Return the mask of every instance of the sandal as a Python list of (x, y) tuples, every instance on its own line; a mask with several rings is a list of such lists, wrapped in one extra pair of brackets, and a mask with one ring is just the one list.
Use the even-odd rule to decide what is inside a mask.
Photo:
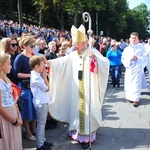
[(33, 136), (28, 137), (30, 136), (26, 135), (26, 138), (32, 141), (35, 141), (36, 139), (36, 137), (32, 135)]

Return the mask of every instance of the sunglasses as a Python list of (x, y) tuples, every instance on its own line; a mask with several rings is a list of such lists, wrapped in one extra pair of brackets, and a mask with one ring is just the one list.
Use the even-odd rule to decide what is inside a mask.
[(34, 45), (29, 45), (30, 48), (34, 48), (36, 46)]
[(9, 45), (13, 46), (12, 47), (18, 46), (18, 43), (13, 43)]

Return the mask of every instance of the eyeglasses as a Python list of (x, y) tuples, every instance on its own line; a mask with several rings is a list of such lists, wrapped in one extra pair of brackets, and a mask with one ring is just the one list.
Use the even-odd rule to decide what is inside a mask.
[(34, 45), (29, 45), (30, 48), (34, 48), (36, 46)]
[(9, 45), (13, 46), (12, 47), (18, 46), (18, 43), (13, 43)]

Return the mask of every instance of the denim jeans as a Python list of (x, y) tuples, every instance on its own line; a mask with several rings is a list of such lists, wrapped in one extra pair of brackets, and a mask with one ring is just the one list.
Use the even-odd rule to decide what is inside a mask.
[(37, 118), (37, 122), (36, 135), (36, 139), (37, 147), (40, 148), (44, 143), (46, 141), (45, 136), (45, 127), (48, 111), (48, 104), (41, 104), (43, 105), (35, 106), (35, 109)]
[(113, 86), (117, 86), (115, 85), (120, 86), (120, 66), (110, 66), (111, 75), (112, 81)]

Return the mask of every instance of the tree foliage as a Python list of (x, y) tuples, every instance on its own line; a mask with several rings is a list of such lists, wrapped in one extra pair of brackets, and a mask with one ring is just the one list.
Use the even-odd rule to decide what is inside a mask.
[(126, 29), (126, 32), (128, 36), (129, 34), (130, 33), (134, 31), (138, 32), (141, 38), (147, 38), (145, 37), (149, 36), (148, 29), (149, 31), (149, 22), (150, 12), (145, 4), (141, 3), (143, 4), (141, 4), (133, 9), (128, 11), (127, 15), (127, 19), (126, 20), (128, 25)]
[(126, 20), (127, 9), (127, 5), (126, 0), (108, 0), (106, 1), (105, 2), (105, 9), (101, 11), (100, 12), (100, 21), (101, 19), (100, 28), (103, 32), (104, 30), (104, 34), (107, 36), (115, 37), (120, 35), (126, 27), (127, 25), (125, 20)]
[[(133, 31), (137, 31), (143, 38), (149, 36), (149, 23), (150, 13), (146, 5), (143, 3), (131, 10), (129, 9), (127, 0), (30, 0), (32, 1), (25, 0), (0, 0), (0, 16), (7, 16), (4, 18), (9, 19), (18, 20), (19, 13), (22, 13), (22, 18), (23, 22), (37, 22), (40, 26), (44, 26), (57, 28), (63, 30), (70, 30), (70, 28), (73, 24), (78, 27), (81, 23), (85, 24), (82, 19), (82, 14), (86, 11), (90, 13), (92, 20), (92, 29), (95, 33), (97, 26), (98, 28), (98, 33), (103, 30), (104, 36), (109, 36), (115, 38), (128, 38), (129, 34)], [(17, 5), (19, 1), (23, 2), (22, 3), (22, 8), (18, 13)], [(88, 26), (86, 23), (85, 25), (87, 28)]]

